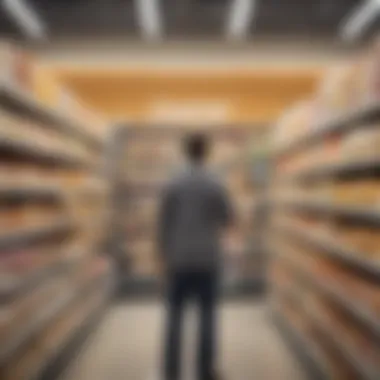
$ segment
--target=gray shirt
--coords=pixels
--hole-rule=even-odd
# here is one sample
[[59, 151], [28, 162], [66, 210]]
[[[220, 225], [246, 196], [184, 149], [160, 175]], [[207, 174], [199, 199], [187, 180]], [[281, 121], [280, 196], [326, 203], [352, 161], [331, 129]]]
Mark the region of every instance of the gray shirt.
[[171, 270], [216, 269], [220, 260], [220, 239], [221, 229], [230, 222], [232, 210], [226, 190], [218, 180], [205, 169], [200, 166], [193, 165], [172, 180], [165, 188], [163, 192], [159, 216], [159, 248], [165, 262]]

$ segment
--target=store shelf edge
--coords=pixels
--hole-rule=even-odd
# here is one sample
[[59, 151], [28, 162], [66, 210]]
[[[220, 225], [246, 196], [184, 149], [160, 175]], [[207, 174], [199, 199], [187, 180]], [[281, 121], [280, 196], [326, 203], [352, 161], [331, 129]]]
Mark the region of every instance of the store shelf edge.
[[359, 258], [360, 254], [351, 250], [350, 249], [338, 246], [337, 242], [324, 238], [315, 233], [311, 233], [306, 230], [296, 226], [280, 226], [280, 230], [284, 231], [285, 233], [311, 244], [322, 249], [324, 254], [331, 258], [336, 259], [362, 275], [375, 282], [380, 283], [380, 267], [377, 263], [364, 260]]
[[102, 143], [94, 136], [86, 132], [80, 127], [78, 122], [71, 120], [59, 112], [49, 108], [41, 103], [30, 95], [22, 90], [20, 90], [6, 81], [3, 81], [0, 85], [0, 104], [4, 105], [7, 104], [11, 104], [14, 106], [21, 107], [25, 111], [37, 118], [37, 119], [46, 121], [54, 125], [54, 127], [68, 134], [81, 139], [95, 148], [98, 149], [102, 147]]
[[17, 184], [9, 186], [0, 186], [0, 202], [5, 201], [9, 202], [16, 201], [53, 200], [57, 200], [62, 198], [62, 193], [58, 188], [46, 186], [44, 187], [40, 186], [36, 186], [25, 184]]
[[0, 352], [0, 367], [3, 365], [20, 350], [24, 347], [37, 335], [50, 323], [64, 310], [72, 304], [78, 301], [81, 297], [92, 289], [98, 281], [102, 280], [101, 278], [97, 278], [87, 284], [78, 292], [74, 290], [64, 296], [50, 308], [45, 312], [43, 313], [29, 326], [16, 338], [14, 343]]
[[362, 308], [353, 303], [350, 298], [345, 296], [331, 286], [326, 285], [326, 283], [319, 280], [293, 262], [293, 260], [283, 255], [279, 256], [284, 259], [294, 272], [298, 274], [304, 281], [310, 284], [317, 289], [331, 301], [338, 305], [353, 317], [361, 324], [367, 328], [376, 338], [378, 341], [380, 338], [380, 322], [373, 313]]
[[61, 166], [90, 168], [91, 167], [90, 163], [80, 157], [76, 157], [64, 152], [55, 152], [43, 149], [28, 142], [5, 138], [0, 138], [0, 148], [1, 154], [11, 155], [39, 162], [39, 163], [51, 166]]
[[380, 177], [380, 159], [372, 159], [370, 160], [366, 160], [355, 162], [347, 162], [325, 165], [319, 165], [311, 168], [303, 169], [294, 173], [285, 175], [279, 179], [279, 182], [284, 183], [301, 182], [313, 182], [328, 178], [351, 178], [360, 179], [366, 177]]
[[33, 290], [44, 281], [48, 278], [52, 276], [60, 273], [64, 271], [64, 269], [68, 267], [68, 263], [59, 261], [59, 262], [48, 266], [28, 276], [24, 279], [20, 281], [15, 285], [6, 290], [0, 290], [0, 307], [16, 299], [25, 293]]
[[380, 212], [376, 211], [368, 207], [358, 207], [356, 208], [342, 205], [338, 206], [330, 203], [309, 199], [298, 199], [296, 200], [280, 200], [279, 203], [281, 207], [290, 208], [290, 209], [303, 211], [311, 213], [329, 215], [343, 218], [369, 225], [380, 226]]
[[285, 148], [281, 149], [275, 154], [278, 159], [288, 155], [294, 152], [302, 149], [320, 140], [329, 135], [337, 133], [350, 131], [354, 128], [367, 127], [366, 123], [371, 123], [380, 119], [380, 102], [373, 102], [373, 103], [342, 115], [337, 116], [331, 120], [323, 123], [323, 126], [319, 127], [315, 132], [309, 133], [290, 143]]
[[350, 345], [344, 344], [333, 329], [330, 328], [323, 320], [318, 311], [310, 308], [310, 306], [306, 307], [304, 304], [293, 291], [286, 289], [279, 289], [279, 292], [289, 299], [294, 299], [303, 312], [313, 323], [317, 328], [326, 338], [342, 356], [344, 356], [346, 361], [352, 365], [363, 380], [379, 380], [380, 373], [376, 369], [369, 365], [369, 363], [365, 364], [365, 358], [358, 357], [359, 352], [357, 353], [352, 349]]
[[15, 232], [9, 233], [3, 236], [0, 236], [0, 250], [7, 252], [7, 250], [16, 249], [22, 247], [26, 245], [35, 243], [43, 240], [60, 233], [69, 233], [72, 229], [72, 225], [69, 220], [62, 220], [55, 223], [51, 223], [45, 226], [40, 226], [37, 228], [23, 229]]
[[358, 374], [360, 374], [360, 378], [364, 380], [378, 380], [380, 377], [380, 372], [368, 364], [364, 364], [365, 362], [364, 358], [358, 357], [359, 351], [357, 352], [340, 340], [335, 331], [329, 327], [327, 327], [322, 318], [318, 317], [316, 312], [313, 313], [309, 311], [308, 315], [318, 327], [319, 331], [321, 331], [326, 337], [333, 345], [336, 351], [340, 352], [341, 355], [345, 357], [345, 360], [353, 366]]
[[45, 363], [35, 376], [32, 376], [31, 380], [51, 380], [60, 378], [63, 372], [77, 355], [96, 328], [101, 321], [111, 302], [113, 287], [111, 286], [104, 300], [94, 313], [90, 313], [88, 317], [81, 323], [79, 325], [75, 333], [70, 336], [61, 349], [58, 350], [51, 360]]
[[290, 326], [286, 319], [279, 311], [275, 310], [270, 310], [271, 318], [278, 330], [279, 330], [285, 341], [290, 347], [299, 359], [304, 368], [306, 369], [311, 379], [316, 380], [331, 380], [326, 371], [313, 354], [309, 344], [308, 344], [307, 340], [302, 337], [301, 333], [297, 333], [294, 328]]

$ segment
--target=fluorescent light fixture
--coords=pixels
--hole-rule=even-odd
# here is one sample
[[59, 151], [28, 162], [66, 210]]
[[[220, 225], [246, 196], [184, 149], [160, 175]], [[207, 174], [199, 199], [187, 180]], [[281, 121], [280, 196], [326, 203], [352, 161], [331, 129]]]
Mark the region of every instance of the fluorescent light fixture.
[[344, 40], [353, 40], [361, 36], [369, 26], [372, 21], [378, 16], [380, 15], [380, 0], [364, 0], [362, 4], [359, 4], [349, 16], [346, 20], [344, 20], [341, 26], [341, 34]]
[[254, 17], [255, 12], [257, 5], [257, 0], [232, 0], [231, 9], [229, 16], [227, 27], [227, 37], [234, 39], [240, 39], [244, 37], [248, 34], [249, 28]]
[[46, 38], [46, 31], [45, 27], [40, 19], [36, 13], [29, 4], [27, 4], [26, 0], [3, 0], [2, 3], [4, 9], [14, 20], [23, 31], [27, 35], [33, 38], [38, 39], [42, 39]]
[[159, 7], [160, 3], [160, 0], [135, 0], [135, 4], [137, 9], [138, 22], [141, 30], [144, 36], [148, 39], [159, 39], [162, 35], [162, 23], [160, 11]]

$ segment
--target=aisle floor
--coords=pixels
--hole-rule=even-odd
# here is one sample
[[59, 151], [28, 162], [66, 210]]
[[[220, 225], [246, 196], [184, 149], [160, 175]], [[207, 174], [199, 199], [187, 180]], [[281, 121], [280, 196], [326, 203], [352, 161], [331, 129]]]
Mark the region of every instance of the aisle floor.
[[[113, 307], [104, 318], [97, 331], [93, 334], [80, 354], [65, 374], [64, 380], [159, 380], [158, 374], [158, 368], [163, 320], [163, 309], [159, 304], [151, 302], [134, 304], [128, 303]], [[225, 304], [222, 308], [220, 327], [221, 339], [220, 366], [225, 380], [241, 380], [245, 379], [264, 380], [305, 380], [306, 377], [298, 363], [273, 326], [265, 305], [261, 303], [239, 303], [234, 302]], [[191, 310], [189, 314], [190, 323], [185, 335], [187, 344], [184, 356], [186, 360], [185, 369], [189, 368], [192, 361], [191, 347], [194, 346], [192, 330], [194, 320], [194, 314]], [[192, 380], [190, 375], [187, 379]]]

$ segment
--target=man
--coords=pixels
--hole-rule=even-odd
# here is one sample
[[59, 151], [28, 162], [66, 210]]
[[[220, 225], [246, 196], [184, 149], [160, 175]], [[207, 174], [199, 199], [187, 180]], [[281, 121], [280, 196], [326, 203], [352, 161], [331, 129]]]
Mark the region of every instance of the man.
[[231, 208], [225, 189], [206, 169], [205, 165], [209, 150], [209, 142], [206, 136], [199, 134], [195, 134], [185, 139], [184, 150], [188, 160], [188, 167], [165, 188], [163, 196], [159, 219], [159, 240], [162, 259], [168, 279], [168, 319], [164, 368], [165, 380], [178, 380], [180, 375], [181, 338], [184, 306], [191, 297], [198, 303], [200, 312], [199, 346], [198, 355], [198, 380], [213, 380], [215, 376], [215, 315], [220, 257], [220, 240], [223, 229], [229, 225], [231, 220]]

